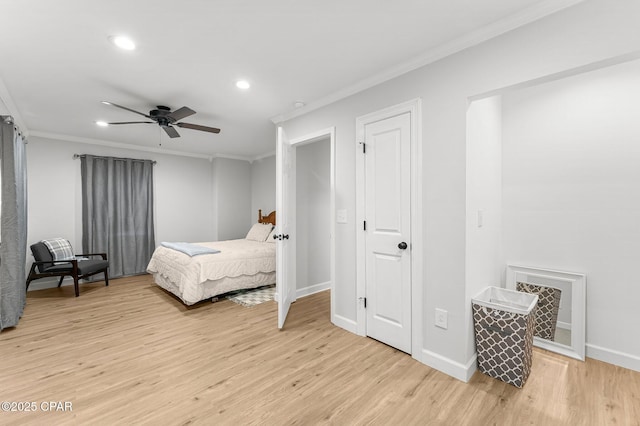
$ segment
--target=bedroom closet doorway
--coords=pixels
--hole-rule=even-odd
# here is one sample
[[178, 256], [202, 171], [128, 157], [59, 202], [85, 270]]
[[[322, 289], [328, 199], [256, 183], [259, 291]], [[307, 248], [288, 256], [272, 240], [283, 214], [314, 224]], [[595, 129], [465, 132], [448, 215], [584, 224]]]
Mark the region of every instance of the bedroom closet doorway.
[[412, 355], [413, 342], [419, 334], [421, 306], [412, 307], [421, 297], [418, 272], [417, 249], [420, 242], [418, 224], [418, 205], [420, 198], [417, 160], [420, 156], [418, 139], [420, 114], [420, 99], [411, 101], [365, 115], [356, 119], [357, 142], [356, 146], [357, 240], [357, 284], [358, 310], [358, 332]]
[[276, 161], [276, 202], [278, 214], [278, 222], [276, 234], [282, 237], [277, 243], [277, 274], [278, 326], [283, 329], [290, 304], [298, 298], [331, 288], [331, 319], [334, 315], [335, 249], [335, 216], [335, 128], [321, 130], [298, 138], [288, 140], [282, 128], [278, 128], [278, 145]]

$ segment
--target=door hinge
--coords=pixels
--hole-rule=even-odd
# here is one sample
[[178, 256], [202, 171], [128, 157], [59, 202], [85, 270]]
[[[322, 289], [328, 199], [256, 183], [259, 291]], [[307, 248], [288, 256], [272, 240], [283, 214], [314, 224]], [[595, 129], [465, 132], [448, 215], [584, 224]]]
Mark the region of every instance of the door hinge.
[[363, 300], [364, 306], [365, 310], [367, 307], [367, 300], [365, 296]]
[[365, 232], [367, 228], [366, 224], [366, 221], [367, 220], [363, 221], [363, 229]]
[[362, 145], [362, 153], [365, 154], [366, 152], [366, 143], [364, 142], [360, 142], [358, 143]]

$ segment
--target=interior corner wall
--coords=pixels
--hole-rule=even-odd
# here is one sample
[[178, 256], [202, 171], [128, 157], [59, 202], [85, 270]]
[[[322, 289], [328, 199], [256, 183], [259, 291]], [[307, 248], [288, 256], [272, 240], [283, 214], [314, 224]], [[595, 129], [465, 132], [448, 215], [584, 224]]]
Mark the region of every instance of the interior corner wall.
[[[28, 138], [27, 151], [28, 197], [28, 244], [50, 237], [64, 237], [70, 241], [76, 252], [82, 252], [82, 207], [80, 161], [72, 158], [74, 154], [85, 154], [157, 160], [154, 170], [156, 243], [163, 241], [201, 241], [214, 239], [212, 187], [211, 164], [207, 159], [184, 157], [65, 141], [32, 136]], [[56, 282], [44, 279], [32, 282], [30, 290], [54, 286]], [[27, 257], [31, 263], [32, 258], [29, 252]], [[184, 219], [188, 211], [189, 219]]]
[[261, 209], [264, 216], [275, 210], [276, 198], [276, 157], [273, 155], [260, 159], [256, 160], [251, 163], [251, 206], [252, 218], [255, 222], [257, 219], [258, 210]]
[[[466, 154], [467, 102], [470, 97], [640, 50], [640, 26], [636, 25], [640, 12], [640, 3], [635, 0], [592, 0], [581, 3], [485, 42], [306, 114], [281, 123], [288, 137], [294, 139], [319, 130], [336, 126], [335, 208], [346, 210], [347, 224], [336, 224], [335, 247], [335, 314], [355, 323], [359, 307], [356, 294], [355, 158], [356, 144], [355, 121], [357, 117], [418, 97], [422, 99], [422, 137], [423, 157], [419, 160], [423, 181], [422, 237], [423, 256], [423, 298], [420, 302], [423, 334], [417, 338], [421, 346], [414, 349], [415, 355], [424, 362], [457, 377], [464, 377], [473, 360], [469, 356], [469, 343], [471, 336], [468, 318], [470, 302], [466, 286], [466, 235], [467, 229], [466, 190]], [[449, 328], [443, 332], [436, 330], [434, 322], [435, 307], [449, 311]]]
[[324, 139], [296, 147], [296, 286], [299, 294], [309, 294], [315, 292], [318, 287], [327, 288], [330, 281], [330, 220], [333, 215], [329, 209], [330, 203], [330, 139]]
[[640, 216], [640, 123], [637, 105], [640, 98], [640, 59], [507, 94], [503, 96], [504, 154], [504, 251], [507, 262], [586, 274], [586, 328], [587, 356], [615, 363], [615, 358], [626, 357], [626, 366], [640, 371], [640, 339], [629, 336], [638, 336], [640, 288], [636, 283], [635, 265], [640, 256], [640, 228], [637, 221]]
[[257, 221], [251, 211], [252, 196], [251, 181], [251, 165], [249, 161], [224, 158], [214, 158], [213, 163], [215, 192], [216, 216], [217, 240], [227, 240], [244, 238], [253, 223]]
[[212, 228], [212, 237], [211, 241], [219, 241], [218, 230], [218, 219], [217, 214], [219, 206], [218, 201], [217, 169], [216, 164], [216, 158], [210, 160], [211, 170], [210, 183], [211, 181], [211, 191], [212, 215], [210, 219]]
[[[471, 102], [467, 114], [466, 217], [466, 263], [465, 267], [466, 297], [469, 301], [488, 286], [501, 287], [503, 270], [501, 245], [502, 231], [502, 112], [500, 95]], [[472, 314], [471, 309], [467, 309], [467, 357], [471, 358], [475, 352], [475, 346]]]

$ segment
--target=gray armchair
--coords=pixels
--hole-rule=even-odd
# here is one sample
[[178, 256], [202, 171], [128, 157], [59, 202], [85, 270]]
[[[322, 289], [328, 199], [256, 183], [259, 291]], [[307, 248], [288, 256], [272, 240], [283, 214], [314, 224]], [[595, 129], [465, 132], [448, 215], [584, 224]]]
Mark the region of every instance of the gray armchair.
[[86, 254], [82, 254], [76, 255], [76, 259], [55, 261], [53, 255], [47, 246], [41, 241], [30, 246], [33, 255], [35, 260], [30, 270], [26, 283], [27, 290], [32, 280], [48, 277], [60, 277], [58, 287], [60, 287], [65, 277], [69, 276], [73, 278], [74, 282], [75, 296], [79, 297], [79, 280], [100, 273], [104, 273], [105, 286], [109, 286], [108, 277], [108, 270], [109, 264], [106, 253]]

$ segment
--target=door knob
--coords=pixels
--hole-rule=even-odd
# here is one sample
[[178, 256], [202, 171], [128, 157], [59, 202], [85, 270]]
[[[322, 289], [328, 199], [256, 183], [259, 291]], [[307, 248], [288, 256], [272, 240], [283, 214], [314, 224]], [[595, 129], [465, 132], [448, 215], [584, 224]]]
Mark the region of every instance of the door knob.
[[288, 234], [284, 234], [286, 235], [283, 235], [284, 240], [285, 239], [289, 239], [289, 235]]
[[402, 250], [408, 249], [407, 248], [408, 246], [406, 242], [402, 242], [398, 244], [398, 248]]

